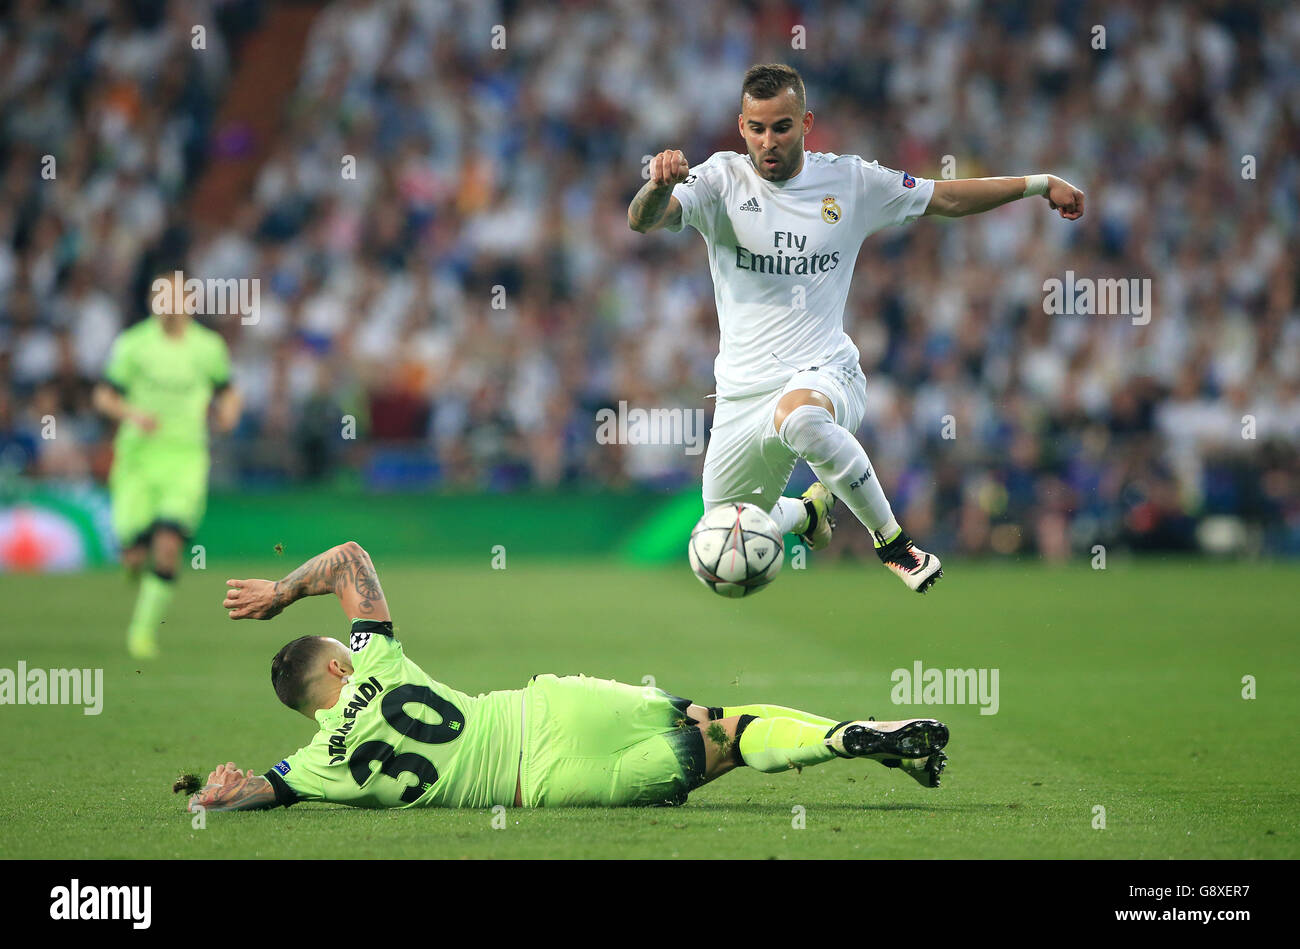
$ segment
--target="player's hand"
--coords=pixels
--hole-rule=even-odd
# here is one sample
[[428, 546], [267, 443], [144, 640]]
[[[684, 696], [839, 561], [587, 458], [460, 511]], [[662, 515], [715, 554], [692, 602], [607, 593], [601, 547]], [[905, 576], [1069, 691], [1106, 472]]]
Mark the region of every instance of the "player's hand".
[[230, 618], [235, 619], [247, 618], [264, 620], [272, 618], [282, 611], [285, 605], [277, 600], [275, 582], [262, 579], [229, 579], [223, 607], [229, 611]]
[[253, 772], [250, 768], [246, 776], [237, 768], [234, 762], [229, 762], [223, 765], [219, 765], [209, 774], [205, 783], [205, 788], [232, 786], [249, 777], [254, 777]]
[[236, 402], [223, 402], [219, 403], [214, 416], [214, 426], [217, 432], [223, 434], [233, 431], [239, 422], [241, 414], [241, 406]]
[[663, 188], [672, 186], [685, 181], [689, 174], [689, 163], [681, 150], [666, 150], [653, 157], [650, 163], [650, 182], [657, 187]]
[[1062, 218], [1069, 220], [1076, 220], [1082, 217], [1084, 212], [1084, 193], [1057, 176], [1048, 175], [1048, 189], [1045, 196], [1048, 200], [1051, 208], [1059, 211]]
[[153, 433], [157, 428], [157, 420], [155, 416], [146, 412], [134, 411], [130, 417], [135, 424], [147, 433]]
[[252, 768], [243, 774], [232, 761], [224, 765], [219, 765], [208, 776], [205, 786], [193, 795], [188, 802], [188, 807], [192, 812], [196, 806], [209, 807], [222, 803], [230, 793], [239, 789], [244, 783], [256, 776]]

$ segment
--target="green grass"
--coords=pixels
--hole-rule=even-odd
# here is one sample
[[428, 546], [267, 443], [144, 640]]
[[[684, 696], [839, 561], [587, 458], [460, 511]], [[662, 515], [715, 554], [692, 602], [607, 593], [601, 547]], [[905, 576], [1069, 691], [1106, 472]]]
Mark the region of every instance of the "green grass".
[[[12, 858], [411, 857], [767, 857], [1294, 858], [1300, 856], [1300, 797], [1294, 731], [1300, 716], [1300, 571], [1291, 566], [1113, 562], [1108, 570], [955, 563], [933, 595], [915, 598], [878, 567], [818, 565], [786, 573], [761, 596], [737, 603], [709, 595], [685, 570], [640, 570], [586, 563], [529, 563], [512, 557], [507, 571], [464, 566], [377, 565], [408, 654], [436, 678], [469, 692], [521, 687], [534, 672], [583, 672], [639, 683], [650, 674], [661, 687], [707, 704], [766, 701], [840, 717], [938, 715], [952, 726], [945, 786], [930, 791], [873, 763], [836, 761], [795, 774], [765, 775], [743, 768], [696, 792], [683, 809], [507, 811], [507, 829], [494, 831], [490, 811], [360, 811], [315, 804], [261, 813], [208, 815], [206, 829], [195, 829], [169, 784], [180, 769], [206, 770], [227, 759], [262, 771], [310, 739], [310, 724], [278, 705], [268, 681], [269, 658], [287, 640], [313, 631], [341, 636], [347, 629], [332, 598], [309, 599], [271, 623], [231, 623], [220, 610], [221, 589], [228, 575], [282, 575], [290, 563], [219, 565], [185, 575], [164, 633], [164, 658], [150, 664], [131, 663], [120, 646], [132, 594], [115, 571], [67, 577], [1, 577], [0, 667], [103, 667], [106, 697], [102, 715], [86, 717], [78, 707], [0, 706], [0, 856]], [[1000, 709], [891, 705], [891, 670], [924, 666], [999, 669]], [[1258, 698], [1242, 699], [1244, 675], [1257, 677]], [[1105, 807], [1106, 829], [1093, 829], [1095, 805]], [[804, 807], [805, 830], [792, 827], [794, 807]]]

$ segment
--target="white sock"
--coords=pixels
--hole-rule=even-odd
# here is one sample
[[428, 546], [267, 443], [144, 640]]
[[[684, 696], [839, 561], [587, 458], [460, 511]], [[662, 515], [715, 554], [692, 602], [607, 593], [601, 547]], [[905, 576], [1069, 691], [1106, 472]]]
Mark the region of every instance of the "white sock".
[[776, 523], [782, 535], [789, 533], [799, 533], [807, 528], [807, 509], [802, 499], [786, 497], [780, 497], [777, 502], [776, 506], [771, 510], [770, 515]]
[[781, 441], [808, 463], [821, 482], [872, 532], [879, 544], [897, 534], [898, 525], [864, 449], [851, 432], [837, 424], [825, 408], [813, 405], [801, 405], [786, 417], [780, 432]]

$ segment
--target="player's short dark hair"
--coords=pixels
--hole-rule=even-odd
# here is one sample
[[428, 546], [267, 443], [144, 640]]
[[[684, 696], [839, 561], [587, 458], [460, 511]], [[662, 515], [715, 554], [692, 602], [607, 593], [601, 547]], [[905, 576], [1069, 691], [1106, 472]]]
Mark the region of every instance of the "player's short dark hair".
[[285, 645], [271, 661], [271, 681], [278, 698], [287, 706], [296, 711], [301, 711], [310, 698], [308, 693], [313, 680], [319, 672], [319, 658], [328, 647], [329, 639], [317, 636], [304, 636]]
[[801, 113], [806, 109], [805, 89], [801, 76], [794, 68], [784, 64], [759, 64], [750, 67], [746, 73], [742, 88], [742, 97], [747, 95], [755, 99], [764, 100], [772, 98], [791, 88], [795, 91]]

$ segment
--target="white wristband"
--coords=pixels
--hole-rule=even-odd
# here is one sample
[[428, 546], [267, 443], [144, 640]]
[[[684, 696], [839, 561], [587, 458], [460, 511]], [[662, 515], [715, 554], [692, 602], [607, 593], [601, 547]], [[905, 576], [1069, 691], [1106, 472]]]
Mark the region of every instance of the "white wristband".
[[1026, 186], [1022, 197], [1045, 195], [1048, 189], [1048, 174], [1037, 174], [1033, 175], [1025, 176]]

